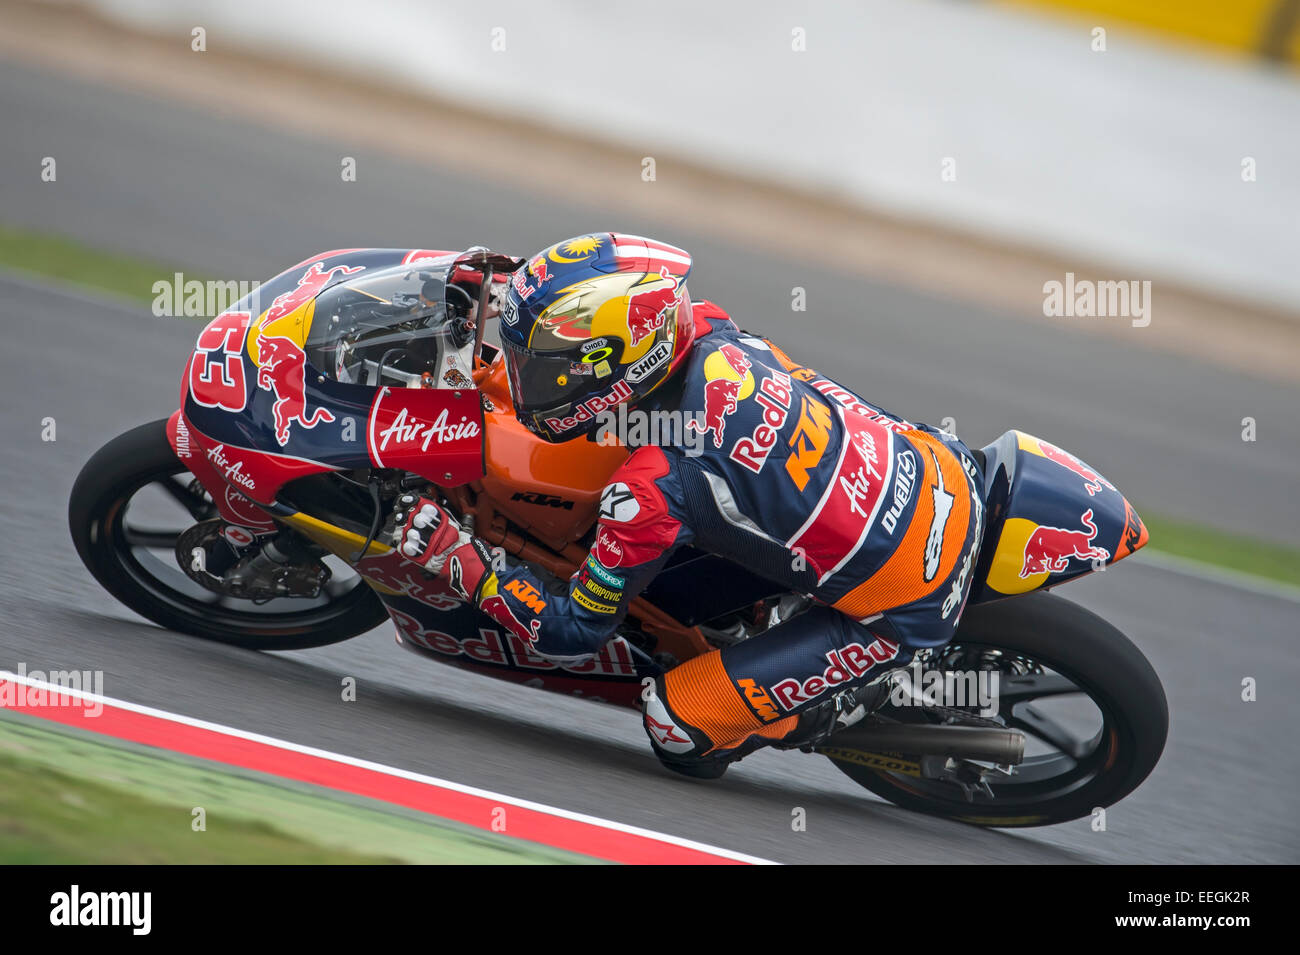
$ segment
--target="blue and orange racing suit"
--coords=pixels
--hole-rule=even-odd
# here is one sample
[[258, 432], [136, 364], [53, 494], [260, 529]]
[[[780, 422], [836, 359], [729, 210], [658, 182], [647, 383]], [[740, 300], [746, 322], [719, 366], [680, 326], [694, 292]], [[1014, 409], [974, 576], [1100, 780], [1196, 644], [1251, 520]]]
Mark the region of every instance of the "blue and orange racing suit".
[[[918, 648], [941, 646], [951, 640], [968, 595], [984, 524], [981, 463], [955, 436], [889, 415], [832, 380], [793, 362], [773, 343], [742, 331], [717, 307], [703, 301], [694, 306], [701, 332], [683, 366], [636, 410], [684, 412], [702, 439], [694, 446], [643, 446], [634, 450], [603, 491], [595, 540], [585, 563], [569, 581], [556, 581], [524, 564], [507, 565], [496, 591], [527, 630], [537, 653], [563, 664], [589, 659], [614, 635], [632, 599], [657, 576], [674, 550], [687, 545], [725, 557], [794, 592], [813, 596], [814, 608], [747, 640], [689, 660], [666, 673], [645, 710], [646, 732], [663, 752], [690, 757], [783, 738], [793, 730], [800, 712], [908, 662]], [[544, 606], [515, 597], [514, 593], [545, 593]]]

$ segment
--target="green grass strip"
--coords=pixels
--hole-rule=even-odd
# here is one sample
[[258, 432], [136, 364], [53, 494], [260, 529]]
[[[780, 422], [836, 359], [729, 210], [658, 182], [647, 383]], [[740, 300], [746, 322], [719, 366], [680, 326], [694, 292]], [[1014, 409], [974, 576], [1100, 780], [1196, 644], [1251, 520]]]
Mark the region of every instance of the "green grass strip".
[[1300, 586], [1300, 549], [1216, 530], [1201, 525], [1148, 514], [1137, 508], [1151, 536], [1146, 548], [1297, 586]]
[[[590, 862], [586, 857], [508, 838], [509, 806], [504, 836], [345, 794], [254, 774], [102, 738], [61, 727], [54, 729], [31, 717], [0, 711], [0, 864], [218, 864], [229, 863], [328, 864], [423, 863], [452, 864], [532, 864]], [[206, 831], [192, 830], [194, 808], [204, 808]]]
[[[150, 303], [156, 298], [152, 287], [156, 281], [172, 282], [175, 272], [186, 272], [181, 267], [99, 249], [62, 237], [25, 230], [0, 226], [0, 266], [80, 287], [107, 293], [133, 302]], [[205, 280], [204, 276], [187, 274], [187, 279]]]

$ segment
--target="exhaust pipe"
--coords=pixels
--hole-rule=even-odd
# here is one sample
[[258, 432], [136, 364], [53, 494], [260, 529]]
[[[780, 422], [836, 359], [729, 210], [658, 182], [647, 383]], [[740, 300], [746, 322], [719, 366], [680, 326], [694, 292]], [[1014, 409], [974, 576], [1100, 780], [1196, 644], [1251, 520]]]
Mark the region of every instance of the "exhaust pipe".
[[879, 723], [870, 725], [858, 724], [833, 735], [819, 748], [858, 749], [873, 752], [895, 752], [910, 755], [939, 755], [1011, 765], [1018, 765], [1023, 760], [1025, 740], [1023, 733], [1017, 730], [983, 727]]

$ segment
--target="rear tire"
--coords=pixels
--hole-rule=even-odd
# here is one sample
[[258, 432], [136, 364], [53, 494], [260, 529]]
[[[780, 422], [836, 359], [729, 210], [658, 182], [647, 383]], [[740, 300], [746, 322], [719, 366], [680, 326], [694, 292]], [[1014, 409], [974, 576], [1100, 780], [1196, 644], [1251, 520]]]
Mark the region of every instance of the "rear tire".
[[143, 488], [173, 476], [189, 476], [186, 467], [175, 454], [166, 436], [166, 419], [139, 426], [115, 438], [93, 455], [78, 475], [71, 494], [68, 515], [72, 538], [83, 564], [105, 589], [133, 611], [165, 628], [220, 643], [251, 649], [276, 650], [302, 649], [336, 643], [373, 629], [388, 618], [383, 604], [370, 588], [359, 580], [350, 590], [330, 596], [325, 604], [295, 609], [292, 598], [277, 598], [261, 605], [244, 600], [197, 597], [183, 587], [184, 572], [175, 567], [176, 582], [164, 579], [139, 560], [128, 541], [125, 518], [131, 498]]
[[[1103, 723], [1094, 752], [1080, 759], [1076, 775], [1038, 783], [991, 782], [994, 799], [979, 796], [969, 803], [956, 783], [924, 779], [837, 759], [832, 760], [841, 771], [872, 792], [902, 807], [980, 825], [1010, 827], [1051, 825], [1087, 816], [1096, 808], [1113, 805], [1137, 788], [1153, 770], [1162, 753], [1168, 733], [1168, 706], [1161, 682], [1145, 656], [1122, 632], [1090, 611], [1051, 593], [1032, 593], [1023, 596], [967, 608], [953, 643], [962, 647], [996, 649], [1026, 656], [1070, 679], [1101, 712]], [[827, 745], [836, 746], [834, 736]]]

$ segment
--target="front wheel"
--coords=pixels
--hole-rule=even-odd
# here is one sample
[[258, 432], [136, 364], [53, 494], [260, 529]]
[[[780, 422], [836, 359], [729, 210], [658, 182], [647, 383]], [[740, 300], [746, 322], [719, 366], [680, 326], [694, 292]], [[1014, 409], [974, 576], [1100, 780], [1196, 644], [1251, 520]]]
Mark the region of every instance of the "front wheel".
[[[1162, 755], [1168, 731], [1168, 706], [1161, 682], [1142, 652], [1120, 631], [1095, 614], [1054, 594], [1035, 593], [967, 609], [953, 643], [933, 654], [926, 667], [947, 673], [997, 672], [997, 713], [974, 721], [1023, 731], [1026, 739], [1025, 759], [1013, 767], [869, 751], [869, 728], [853, 729], [829, 739], [821, 749], [844, 773], [869, 790], [902, 807], [980, 825], [1004, 827], [1044, 826], [1076, 819], [1117, 802], [1143, 783]], [[962, 712], [923, 706], [899, 706], [892, 702], [877, 712], [882, 719], [903, 722], [967, 722]]]
[[219, 517], [210, 496], [174, 453], [165, 433], [165, 419], [140, 426], [110, 441], [87, 462], [75, 481], [69, 504], [69, 524], [74, 544], [84, 565], [101, 585], [131, 610], [166, 628], [221, 643], [252, 649], [277, 650], [303, 649], [342, 641], [376, 627], [388, 617], [382, 603], [361, 577], [336, 557], [327, 559], [332, 576], [316, 597], [280, 597], [256, 603], [203, 589], [176, 565], [176, 542], [189, 526]]

